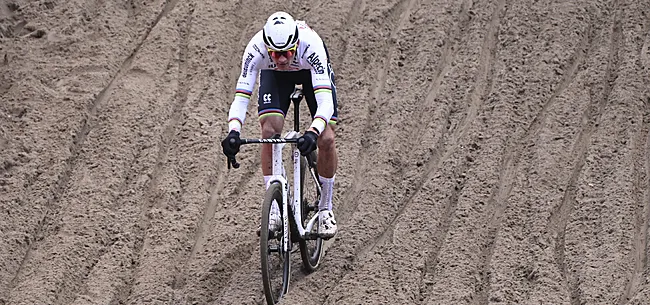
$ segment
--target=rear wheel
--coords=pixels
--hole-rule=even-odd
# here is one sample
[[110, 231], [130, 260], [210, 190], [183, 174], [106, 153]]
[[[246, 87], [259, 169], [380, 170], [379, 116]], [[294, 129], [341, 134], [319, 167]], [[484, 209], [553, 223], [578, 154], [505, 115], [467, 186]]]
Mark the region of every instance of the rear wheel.
[[272, 305], [279, 301], [281, 297], [288, 292], [290, 276], [290, 263], [289, 252], [283, 248], [284, 225], [278, 230], [274, 232], [269, 230], [269, 217], [272, 204], [275, 200], [281, 207], [282, 199], [282, 191], [279, 183], [273, 183], [266, 191], [262, 207], [262, 218], [260, 232], [260, 247], [261, 265], [263, 288], [267, 304]]
[[[301, 187], [301, 206], [303, 227], [305, 227], [311, 218], [318, 213], [318, 205], [320, 198], [320, 194], [317, 168], [316, 166], [317, 154], [315, 151], [310, 154], [313, 161], [313, 167], [308, 166], [306, 157], [301, 157], [301, 175], [300, 179]], [[301, 258], [306, 272], [309, 273], [315, 271], [319, 266], [322, 256], [322, 248], [323, 240], [319, 237], [312, 239], [302, 239], [298, 242], [301, 254]], [[312, 228], [312, 232], [316, 234], [317, 228]]]

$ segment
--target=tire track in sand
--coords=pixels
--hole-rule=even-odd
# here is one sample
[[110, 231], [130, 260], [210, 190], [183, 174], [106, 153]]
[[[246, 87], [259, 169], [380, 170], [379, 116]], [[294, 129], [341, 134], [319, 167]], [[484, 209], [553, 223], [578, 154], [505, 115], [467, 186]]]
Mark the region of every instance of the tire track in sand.
[[[442, 79], [452, 67], [451, 63], [456, 56], [457, 46], [470, 22], [469, 12], [473, 5], [473, 0], [463, 2], [461, 8], [460, 21], [451, 33], [445, 40], [445, 48], [442, 54], [438, 70], [436, 76], [429, 89], [427, 96], [421, 104], [433, 104], [436, 97], [438, 96]], [[420, 177], [419, 181], [415, 185], [414, 191], [404, 199], [396, 213], [387, 226], [366, 251], [362, 252], [366, 254], [371, 252], [379, 245], [383, 244], [388, 236], [393, 230], [396, 222], [406, 209], [413, 202], [413, 198], [421, 191], [423, 186], [430, 178], [435, 169], [440, 167], [441, 162], [455, 150], [446, 151], [443, 155], [441, 152], [445, 135], [443, 135], [436, 144], [431, 157], [426, 165], [426, 169]], [[458, 133], [452, 136], [454, 143], [458, 143], [476, 116], [481, 101], [472, 97], [472, 102], [469, 107], [467, 116], [463, 119], [462, 128], [456, 130]], [[415, 116], [415, 121], [423, 123], [415, 125], [423, 126], [426, 119], [426, 112], [420, 111]], [[412, 132], [416, 135], [411, 143], [418, 143], [422, 135], [420, 133]], [[457, 197], [456, 191], [452, 194], [452, 198]], [[451, 211], [453, 204], [445, 211]], [[445, 128], [445, 132], [451, 129]], [[403, 145], [408, 148], [411, 145]]]
[[371, 93], [365, 118], [365, 125], [363, 128], [361, 146], [354, 171], [355, 171], [354, 177], [352, 181], [355, 181], [347, 193], [342, 201], [346, 204], [341, 206], [339, 214], [341, 223], [346, 223], [357, 208], [359, 201], [353, 199], [358, 198], [363, 188], [363, 183], [359, 183], [367, 172], [369, 149], [371, 148], [374, 128], [376, 122], [380, 122], [382, 112], [378, 107], [378, 101], [385, 86], [388, 74], [388, 68], [390, 60], [395, 52], [395, 43], [390, 43], [395, 41], [399, 32], [405, 25], [407, 21], [415, 0], [399, 0], [389, 11], [390, 15], [397, 19], [397, 24], [392, 29], [382, 49], [388, 50], [380, 63], [380, 67], [376, 77], [377, 81]]
[[[338, 31], [339, 32], [346, 31], [344, 30], [350, 28], [350, 25], [359, 20], [360, 14], [364, 11], [365, 7], [365, 0], [354, 0], [352, 7], [350, 11], [347, 16], [346, 20], [342, 26]], [[336, 63], [343, 63], [347, 57], [348, 49], [351, 41], [350, 36], [346, 35], [343, 42], [339, 57], [331, 61], [333, 66]]]
[[[649, 57], [648, 53], [650, 52], [649, 50], [650, 42], [650, 11], [647, 9], [644, 14], [647, 16], [646, 22], [644, 28], [645, 37], [644, 42], [640, 51], [640, 55], [639, 56], [641, 64], [645, 67], [649, 67], [650, 65]], [[647, 83], [647, 78], [646, 80], [646, 85]]]
[[[459, 126], [451, 136], [451, 144], [444, 154], [432, 163], [427, 164], [426, 174], [422, 176], [415, 193], [408, 198], [407, 204], [411, 203], [416, 194], [420, 192], [424, 184], [431, 179], [431, 174], [441, 166], [442, 162], [458, 150], [461, 140], [467, 133], [478, 115], [478, 111], [483, 104], [483, 101], [492, 88], [493, 64], [495, 59], [498, 40], [498, 35], [501, 24], [501, 19], [506, 13], [509, 6], [507, 0], [501, 0], [495, 5], [479, 58], [479, 67], [477, 73], [477, 84], [486, 84], [474, 87], [470, 95], [470, 105], [465, 116]], [[415, 298], [426, 304], [427, 286], [427, 275], [433, 272], [435, 267], [438, 263], [441, 249], [446, 235], [448, 234], [454, 213], [458, 204], [459, 197], [464, 187], [465, 174], [469, 161], [464, 159], [455, 171], [456, 184], [453, 190], [450, 190], [451, 196], [444, 210], [444, 216], [435, 232], [437, 232], [431, 240], [440, 242], [432, 243], [430, 255], [425, 258], [419, 284], [419, 295]], [[510, 177], [511, 173], [499, 177]], [[505, 157], [505, 164], [509, 163]], [[465, 24], [462, 28], [468, 27]]]
[[[178, 272], [174, 277], [172, 285], [173, 289], [181, 289], [185, 287], [189, 269], [188, 266], [203, 249], [208, 238], [207, 234], [213, 226], [213, 219], [221, 202], [226, 198], [238, 198], [241, 190], [246, 189], [245, 185], [252, 179], [260, 165], [259, 160], [255, 158], [255, 161], [237, 170], [244, 172], [235, 184], [239, 186], [227, 195], [223, 194], [229, 170], [225, 166], [219, 166], [215, 181], [211, 183], [208, 201], [199, 221], [190, 252], [177, 267]], [[219, 295], [226, 286], [230, 279], [245, 261], [241, 259], [254, 251], [257, 241], [238, 245], [232, 250], [224, 254], [222, 259], [212, 266], [210, 271], [219, 275], [211, 280], [216, 286], [210, 295]], [[234, 83], [239, 73], [239, 61], [229, 61], [230, 71], [237, 71], [232, 73], [226, 71], [222, 72], [223, 85], [227, 87], [225, 92], [231, 92], [230, 84]], [[205, 80], [202, 91], [197, 99], [201, 100], [213, 83], [209, 81], [212, 75], [199, 77]], [[244, 29], [246, 25], [251, 22], [249, 18], [237, 18], [235, 24], [236, 28]], [[250, 38], [246, 30], [239, 37], [240, 45], [245, 45]], [[243, 11], [244, 1], [238, 1], [232, 11]], [[254, 1], [253, 6], [259, 6], [259, 1]], [[209, 62], [214, 62], [216, 58], [212, 58]], [[190, 35], [189, 31], [185, 34]]]
[[[341, 202], [347, 203], [340, 205], [339, 209], [340, 211], [339, 222], [344, 223], [348, 220], [346, 215], [351, 215], [357, 208], [358, 204], [350, 204], [350, 199], [358, 196], [361, 191], [361, 185], [354, 183]], [[349, 25], [355, 22], [359, 19], [366, 8], [365, 0], [355, 0], [344, 24], [344, 28], [349, 28]], [[354, 162], [354, 181], [359, 181], [358, 179], [362, 176], [365, 168], [365, 156], [363, 152], [367, 149], [362, 142], [362, 147], [359, 151], [357, 158], [363, 162]], [[354, 39], [349, 36], [346, 39], [343, 43], [343, 47], [339, 57], [336, 61], [332, 60], [332, 64], [336, 65], [337, 62], [343, 64], [347, 58], [350, 45]], [[376, 106], [377, 96], [372, 96], [367, 107], [366, 122], [364, 128], [363, 135], [367, 134], [371, 124], [370, 113], [372, 107]], [[388, 59], [384, 58], [384, 62]]]
[[624, 290], [618, 302], [619, 305], [627, 304], [637, 291], [640, 284], [643, 280], [643, 273], [647, 266], [648, 238], [648, 234], [650, 215], [650, 128], [650, 100], [645, 100], [645, 112], [643, 116], [643, 127], [637, 139], [637, 143], [645, 143], [644, 147], [635, 147], [639, 160], [644, 160], [644, 174], [637, 170], [635, 173], [635, 189], [637, 196], [636, 200], [639, 207], [636, 213], [636, 217], [634, 239], [634, 244], [631, 253], [634, 268], [628, 276]]
[[107, 101], [115, 87], [116, 81], [126, 74], [130, 69], [134, 58], [143, 44], [147, 39], [152, 30], [167, 13], [171, 10], [178, 0], [169, 0], [165, 5], [163, 9], [153, 21], [151, 26], [149, 26], [136, 46], [129, 56], [123, 61], [118, 70], [105, 87], [97, 94], [95, 98], [88, 107], [88, 111], [86, 116], [83, 120], [82, 126], [74, 136], [73, 142], [70, 148], [70, 156], [66, 159], [63, 171], [60, 175], [52, 190], [53, 195], [51, 200], [48, 201], [45, 207], [45, 213], [39, 221], [37, 229], [30, 239], [32, 241], [21, 261], [20, 265], [10, 282], [5, 294], [8, 294], [16, 285], [19, 277], [27, 261], [29, 261], [38, 241], [44, 239], [43, 227], [51, 214], [56, 213], [58, 202], [69, 183], [74, 168], [76, 164], [87, 136], [92, 128], [91, 122], [97, 115], [97, 109], [99, 105], [103, 104]]
[[[337, 280], [333, 289], [341, 285], [341, 280], [368, 256], [378, 245], [383, 244], [392, 232], [396, 221], [403, 213], [409, 204], [420, 191], [435, 169], [439, 167], [444, 157], [452, 154], [453, 149], [441, 154], [444, 139], [447, 135], [443, 135], [436, 144], [420, 178], [414, 185], [414, 191], [404, 199], [397, 211], [397, 213], [379, 235], [375, 236], [368, 244], [357, 252], [349, 268]], [[443, 78], [451, 68], [451, 64], [456, 55], [458, 43], [464, 35], [470, 21], [470, 10], [472, 6], [472, 0], [466, 0], [461, 5], [460, 20], [444, 40], [444, 46], [435, 77], [431, 83], [426, 96], [422, 104], [432, 104], [439, 93]], [[445, 219], [449, 219], [453, 214], [461, 185], [456, 185], [451, 197], [450, 201], [445, 210]], [[356, 183], [343, 202], [349, 202], [360, 194], [362, 185]], [[472, 120], [466, 118], [463, 125], [466, 128], [456, 129], [456, 133], [452, 136], [455, 144], [462, 136], [460, 131], [466, 129]], [[365, 161], [357, 163], [355, 181], [359, 181], [360, 176], [365, 174]], [[356, 208], [356, 204], [352, 206], [344, 206], [342, 216], [350, 216]], [[386, 80], [386, 64], [379, 73], [382, 88]], [[424, 113], [419, 111], [416, 115], [416, 121], [420, 122], [424, 121]], [[366, 130], [368, 130], [372, 120], [370, 116], [373, 105], [370, 105]], [[400, 18], [400, 24], [408, 20], [406, 12], [402, 12]], [[373, 101], [376, 101], [383, 88], [375, 90]], [[399, 32], [401, 26], [396, 28], [391, 34], [393, 40]], [[386, 59], [391, 58], [393, 52], [389, 52]], [[330, 300], [326, 298], [322, 304], [326, 304]], [[417, 140], [422, 135], [415, 133]], [[412, 8], [413, 2], [408, 7]], [[449, 131], [446, 127], [443, 131]], [[458, 145], [452, 145], [455, 149]], [[448, 224], [444, 220], [443, 225]]]
[[[369, 96], [366, 115], [365, 116], [365, 124], [363, 125], [361, 147], [355, 162], [353, 183], [348, 190], [342, 197], [343, 204], [339, 207], [338, 217], [340, 223], [347, 223], [357, 209], [359, 201], [353, 199], [359, 197], [364, 186], [360, 181], [363, 181], [362, 176], [366, 174], [368, 167], [368, 158], [372, 142], [373, 126], [380, 121], [382, 112], [378, 108], [380, 96], [386, 85], [388, 74], [388, 69], [390, 61], [396, 51], [396, 44], [394, 43], [401, 29], [405, 26], [414, 4], [415, 0], [400, 0], [389, 9], [385, 20], [395, 22], [382, 48], [387, 51], [380, 61], [376, 77], [376, 84]], [[345, 24], [348, 24], [365, 9], [365, 1], [357, 1]], [[343, 274], [337, 278], [332, 290], [337, 288], [340, 284], [342, 279], [354, 268], [346, 268]], [[359, 253], [365, 253], [363, 251], [357, 252], [353, 259], [353, 264], [358, 262]], [[344, 60], [346, 52], [352, 38], [345, 43], [345, 52], [342, 53]], [[320, 304], [327, 304], [329, 297], [326, 296]], [[324, 249], [326, 252], [330, 244], [324, 244]], [[357, 13], [353, 13], [356, 9]]]
[[[210, 195], [207, 206], [201, 218], [199, 226], [189, 256], [182, 261], [182, 266], [178, 268], [179, 272], [175, 277], [172, 286], [175, 289], [180, 289], [184, 287], [187, 279], [189, 268], [189, 264], [196, 257], [198, 253], [202, 252], [208, 239], [208, 235], [213, 225], [213, 218], [217, 211], [219, 204], [223, 202], [227, 198], [239, 198], [239, 193], [241, 189], [246, 189], [245, 185], [253, 178], [260, 166], [260, 162], [253, 162], [244, 169], [245, 174], [234, 184], [240, 186], [227, 194], [223, 194], [226, 183], [227, 170], [219, 172], [217, 179], [210, 191]], [[258, 243], [258, 239], [254, 239], [249, 242], [238, 244], [231, 250], [223, 254], [221, 259], [211, 266], [209, 272], [217, 276], [210, 277], [210, 282], [215, 285], [210, 293], [211, 296], [220, 295], [223, 290], [227, 288], [232, 277], [236, 275], [241, 266], [248, 262], [241, 258], [250, 257], [255, 250]]]
[[484, 248], [481, 254], [481, 266], [478, 273], [481, 277], [476, 293], [472, 301], [476, 304], [489, 304], [490, 284], [490, 268], [497, 236], [507, 207], [506, 203], [512, 189], [520, 161], [525, 150], [521, 148], [531, 147], [528, 143], [534, 143], [534, 137], [538, 135], [542, 125], [546, 118], [548, 109], [554, 104], [557, 99], [575, 79], [580, 66], [584, 63], [588, 50], [595, 34], [593, 24], [589, 24], [576, 50], [569, 60], [570, 64], [563, 72], [563, 77], [554, 91], [533, 119], [523, 135], [508, 146], [501, 168], [498, 182], [488, 201], [487, 206], [495, 206], [496, 208], [488, 223], [488, 233]]
[[[188, 49], [186, 37], [191, 25], [191, 16], [193, 8], [190, 13], [189, 20], [186, 20], [185, 29], [181, 29], [182, 35], [181, 45], [179, 49], [179, 88], [174, 98], [174, 103], [171, 117], [164, 130], [160, 141], [158, 144], [158, 153], [156, 157], [155, 165], [152, 171], [151, 178], [146, 187], [144, 198], [148, 198], [148, 202], [142, 205], [138, 224], [135, 226], [134, 235], [136, 239], [133, 252], [135, 255], [134, 263], [128, 267], [130, 273], [125, 281], [128, 284], [120, 290], [121, 294], [115, 296], [114, 302], [121, 304], [125, 304], [131, 294], [135, 280], [135, 272], [139, 266], [146, 238], [145, 236], [150, 224], [150, 220], [148, 216], [149, 211], [154, 207], [157, 199], [155, 195], [157, 185], [165, 164], [172, 142], [175, 129], [181, 115], [181, 111], [187, 100], [188, 88], [186, 76], [187, 74], [187, 59]], [[147, 30], [145, 35], [131, 55], [128, 59], [128, 64], [123, 66], [125, 72], [130, 70], [133, 59], [152, 31], [159, 23], [164, 18], [174, 9], [179, 0], [168, 0], [152, 24]]]
[[[648, 259], [647, 255], [649, 250], [648, 246], [650, 215], [650, 98], [646, 94], [645, 107], [642, 129], [636, 142], [637, 155], [639, 160], [644, 160], [645, 173], [641, 173], [639, 169], [636, 172], [635, 187], [637, 198], [639, 209], [637, 210], [634, 239], [634, 246], [631, 252], [634, 263], [634, 268], [628, 276], [626, 285], [618, 303], [619, 305], [628, 304], [630, 300], [638, 290], [640, 284], [643, 280], [643, 273], [646, 269], [648, 264]], [[647, 57], [648, 45], [650, 38], [650, 17], [647, 17], [644, 29], [644, 42], [640, 50], [640, 66], [638, 70], [646, 72], [642, 74], [642, 76], [647, 93], [650, 85], [648, 70], [642, 67], [647, 67]], [[641, 147], [640, 143], [644, 143], [645, 137], [645, 147]]]
[[316, 12], [321, 12], [324, 5], [325, 6], [330, 0], [321, 0], [316, 3], [312, 4], [310, 2], [310, 9], [308, 13], [304, 15], [304, 18], [302, 19], [308, 20], [311, 18], [315, 11]]
[[[453, 149], [450, 149], [441, 154], [444, 136], [442, 136], [436, 145], [429, 160], [426, 165], [426, 169], [420, 177], [419, 181], [415, 184], [414, 191], [404, 199], [396, 213], [382, 232], [361, 254], [366, 255], [370, 253], [385, 242], [387, 237], [391, 235], [398, 218], [402, 215], [408, 206], [413, 202], [413, 198], [421, 191], [423, 186], [430, 178], [435, 169], [440, 167], [441, 163], [453, 153], [458, 145], [452, 145]], [[431, 104], [438, 95], [442, 79], [447, 73], [451, 67], [451, 63], [456, 56], [457, 44], [450, 41], [459, 41], [468, 25], [470, 20], [469, 11], [472, 7], [472, 0], [464, 1], [461, 11], [461, 21], [449, 37], [446, 38], [445, 47], [440, 63], [440, 67], [424, 101], [422, 104]], [[461, 127], [451, 136], [454, 144], [458, 144], [460, 140], [476, 117], [478, 108], [480, 107], [481, 102], [477, 94], [477, 98], [473, 98], [467, 114], [460, 125]], [[463, 187], [457, 184], [450, 200], [451, 204], [447, 206], [445, 215], [450, 218], [453, 214], [454, 206], [453, 202], [457, 201], [459, 190]], [[418, 112], [416, 115], [416, 122], [425, 122], [425, 112]], [[413, 142], [417, 143], [422, 135], [415, 133], [413, 134], [417, 134]]]
[[578, 279], [574, 278], [567, 269], [565, 251], [565, 240], [566, 228], [575, 206], [577, 190], [577, 182], [582, 172], [585, 162], [592, 136], [599, 123], [613, 88], [619, 66], [619, 45], [622, 39], [621, 18], [621, 12], [618, 0], [614, 4], [615, 18], [610, 36], [609, 55], [608, 63], [603, 81], [603, 89], [599, 96], [594, 97], [597, 93], [590, 93], [591, 102], [583, 115], [583, 125], [571, 154], [576, 161], [560, 204], [551, 214], [548, 231], [551, 239], [555, 239], [555, 256], [556, 264], [561, 274], [566, 287], [571, 294], [570, 299], [572, 305], [578, 305], [582, 304], [581, 292]]
[[[182, 297], [194, 302], [213, 302], [221, 296], [241, 276], [239, 272], [248, 262], [246, 258], [250, 257], [256, 249], [257, 239], [239, 239], [228, 249], [220, 250], [218, 255], [208, 262], [202, 252], [211, 250], [213, 246], [207, 244], [215, 225], [215, 218], [218, 213], [228, 209], [229, 199], [236, 198], [241, 198], [242, 193], [250, 188], [250, 183], [258, 173], [260, 162], [259, 158], [246, 158], [246, 162], [242, 162], [242, 168], [233, 171], [227, 170], [225, 164], [218, 166], [211, 183], [208, 201], [202, 213], [190, 253], [177, 268], [178, 272], [174, 277], [173, 288], [184, 291]], [[234, 27], [245, 30], [230, 32], [223, 35], [236, 35], [240, 45], [245, 45], [252, 36], [258, 29], [249, 21], [259, 17], [253, 16], [240, 15], [233, 18]], [[219, 71], [217, 78], [222, 80], [221, 84], [224, 92], [232, 92], [231, 84], [235, 82], [240, 72], [240, 62], [220, 59], [218, 55], [209, 61], [220, 61], [229, 68]], [[259, 0], [249, 4], [239, 0], [234, 6], [225, 9], [225, 13], [232, 12], [245, 12], [244, 7], [261, 5]], [[208, 266], [202, 270], [199, 280], [188, 280], [188, 275], [200, 265], [205, 266], [206, 262]], [[203, 77], [204, 83], [201, 98], [211, 85], [210, 81], [212, 74], [207, 77]], [[254, 110], [250, 108], [247, 117], [253, 117]], [[197, 297], [187, 297], [197, 293]], [[253, 95], [257, 94], [255, 87]], [[253, 147], [248, 150], [254, 152]]]

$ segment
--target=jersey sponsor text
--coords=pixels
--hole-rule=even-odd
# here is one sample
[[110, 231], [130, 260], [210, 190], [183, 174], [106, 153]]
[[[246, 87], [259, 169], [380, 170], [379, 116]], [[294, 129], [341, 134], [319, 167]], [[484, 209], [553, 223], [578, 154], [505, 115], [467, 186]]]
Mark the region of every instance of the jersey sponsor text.
[[322, 64], [317, 54], [315, 52], [308, 56], [308, 61], [312, 66], [316, 72], [318, 74], [322, 74], [324, 73], [324, 69]]
[[242, 76], [245, 77], [247, 77], [248, 72], [249, 68], [249, 66], [251, 62], [254, 57], [255, 56], [251, 53], [248, 53], [247, 57], [245, 60], [244, 67], [242, 72]]

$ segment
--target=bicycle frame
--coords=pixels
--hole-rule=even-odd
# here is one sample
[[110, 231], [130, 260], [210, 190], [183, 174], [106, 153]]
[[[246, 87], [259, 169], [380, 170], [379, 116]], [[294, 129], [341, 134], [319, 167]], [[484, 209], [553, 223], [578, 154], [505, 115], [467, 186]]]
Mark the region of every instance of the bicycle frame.
[[[291, 197], [291, 201], [294, 219], [300, 238], [305, 239], [314, 239], [318, 234], [310, 234], [314, 224], [318, 219], [318, 212], [309, 221], [306, 227], [303, 227], [302, 222], [301, 189], [300, 181], [301, 173], [301, 168], [300, 164], [301, 156], [300, 152], [296, 145], [299, 135], [299, 119], [298, 104], [303, 97], [301, 89], [297, 89], [291, 96], [295, 106], [294, 117], [294, 126], [293, 130], [288, 131], [283, 138], [255, 139], [241, 139], [241, 144], [273, 144], [272, 155], [272, 175], [266, 186], [267, 190], [272, 183], [277, 183], [281, 184], [283, 202], [282, 203], [282, 211], [288, 211], [289, 197]], [[289, 183], [285, 176], [285, 171], [282, 153], [284, 148], [287, 143], [292, 144], [293, 182], [293, 194], [289, 194]], [[285, 251], [289, 251], [288, 235], [289, 233], [287, 213], [282, 213], [284, 229], [284, 242], [283, 246]], [[315, 180], [319, 194], [322, 190], [317, 178], [314, 176], [313, 171], [309, 171], [311, 178]], [[228, 160], [228, 166], [232, 165], [236, 168], [240, 167], [234, 158]]]
[[[294, 221], [299, 235], [302, 239], [308, 239], [312, 237], [310, 233], [315, 223], [318, 219], [318, 214], [315, 214], [309, 221], [306, 226], [302, 226], [302, 210], [300, 194], [301, 194], [301, 187], [300, 183], [301, 169], [300, 163], [301, 155], [299, 149], [295, 146], [299, 135], [298, 131], [292, 130], [286, 133], [285, 138], [257, 139], [241, 139], [241, 144], [254, 144], [258, 143], [267, 144], [273, 144], [272, 155], [272, 174], [266, 186], [267, 189], [272, 183], [278, 183], [281, 185], [283, 201], [282, 203], [282, 211], [288, 211], [289, 200], [291, 201]], [[282, 153], [287, 143], [292, 144], [293, 182], [293, 192], [289, 194], [289, 183], [285, 175], [285, 171]], [[287, 213], [283, 213], [284, 235], [284, 248], [289, 250], [288, 239], [289, 230], [288, 225]], [[309, 171], [312, 179], [318, 181], [311, 171]], [[320, 185], [316, 183], [319, 192], [322, 191]]]
[[[309, 238], [308, 234], [312, 229], [314, 224], [318, 218], [317, 214], [311, 218], [304, 228], [302, 222], [301, 190], [300, 180], [301, 174], [301, 170], [300, 161], [301, 157], [300, 152], [293, 141], [273, 145], [273, 175], [269, 181], [268, 187], [272, 183], [277, 182], [281, 184], [283, 195], [283, 211], [288, 211], [288, 202], [291, 198], [294, 221], [300, 237], [304, 239]], [[285, 173], [282, 152], [286, 143], [293, 143], [292, 147], [293, 179], [293, 192], [289, 195], [288, 188], [288, 182], [283, 173]], [[284, 139], [297, 139], [298, 135], [298, 131], [293, 130], [285, 135]], [[288, 234], [288, 228], [284, 227], [285, 234]], [[312, 179], [316, 179], [311, 171]], [[289, 223], [283, 219], [285, 225]], [[318, 183], [317, 186], [320, 192], [320, 186]], [[288, 236], [284, 236], [286, 242]], [[283, 213], [284, 218], [287, 213]]]

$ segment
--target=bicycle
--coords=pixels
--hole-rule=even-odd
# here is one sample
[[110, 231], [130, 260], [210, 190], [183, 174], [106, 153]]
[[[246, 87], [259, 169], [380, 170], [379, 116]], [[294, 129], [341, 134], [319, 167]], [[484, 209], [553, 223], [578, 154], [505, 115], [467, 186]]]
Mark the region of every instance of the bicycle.
[[[272, 138], [260, 139], [241, 139], [241, 144], [273, 144], [273, 174], [265, 194], [262, 207], [261, 227], [258, 233], [260, 240], [260, 251], [263, 287], [267, 304], [272, 305], [288, 293], [291, 268], [290, 258], [293, 248], [293, 243], [298, 242], [301, 255], [302, 264], [307, 274], [315, 271], [319, 266], [323, 253], [323, 240], [318, 234], [313, 232], [314, 225], [318, 219], [318, 205], [321, 194], [321, 185], [319, 181], [316, 160], [318, 155], [315, 151], [306, 157], [302, 156], [296, 145], [299, 135], [299, 103], [303, 99], [302, 86], [297, 85], [290, 97], [294, 104], [294, 124], [293, 129], [289, 131], [281, 138], [279, 134]], [[293, 163], [293, 184], [284, 175], [283, 149], [286, 144], [291, 144], [292, 148], [291, 158]], [[269, 214], [274, 200], [279, 205], [282, 222], [279, 232], [269, 230]], [[272, 261], [274, 255], [279, 256], [282, 273], [281, 277], [275, 276], [272, 271], [277, 271]], [[228, 167], [238, 168], [239, 164], [234, 157], [228, 159]], [[305, 184], [305, 178], [307, 171], [310, 175], [312, 183]], [[276, 280], [280, 280], [280, 286], [272, 285]], [[305, 191], [311, 186], [316, 188], [310, 192]], [[289, 187], [293, 185], [293, 193]]]

